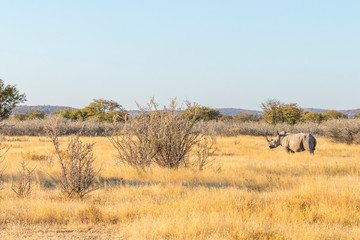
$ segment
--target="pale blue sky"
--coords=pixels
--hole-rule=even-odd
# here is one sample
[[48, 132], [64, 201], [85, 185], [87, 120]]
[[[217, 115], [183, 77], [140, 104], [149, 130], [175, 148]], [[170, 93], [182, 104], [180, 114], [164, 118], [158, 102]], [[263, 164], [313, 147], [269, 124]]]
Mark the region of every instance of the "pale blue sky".
[[162, 105], [175, 96], [180, 101], [188, 99], [210, 107], [232, 107], [252, 109], [260, 109], [260, 104], [270, 98], [276, 98], [284, 102], [295, 102], [304, 107], [312, 107], [338, 109], [360, 108], [360, 1], [324, 1], [308, 0], [296, 1], [184, 0], [172, 1], [144, 0], [140, 1], [80, 0], [63, 0], [59, 1], [43, 0], [0, 0], [0, 77], [7, 83], [14, 84], [28, 96], [28, 105], [46, 104], [84, 107], [96, 98], [113, 99], [128, 109], [136, 109], [135, 100], [144, 105], [153, 95]]

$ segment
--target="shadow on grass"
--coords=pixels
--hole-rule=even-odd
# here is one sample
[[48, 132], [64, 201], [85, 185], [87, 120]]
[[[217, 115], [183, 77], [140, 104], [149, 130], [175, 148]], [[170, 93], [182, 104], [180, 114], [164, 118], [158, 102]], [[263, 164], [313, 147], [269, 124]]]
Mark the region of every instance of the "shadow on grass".
[[[212, 189], [210, 188], [219, 189], [235, 188], [240, 189], [246, 189], [250, 191], [264, 191], [268, 190], [273, 187], [271, 184], [253, 184], [248, 182], [244, 183], [237, 183], [215, 182], [182, 182], [181, 185], [187, 188], [197, 188], [202, 187]], [[162, 183], [158, 181], [153, 181], [135, 180], [119, 178], [99, 178], [99, 182], [101, 187], [113, 187], [126, 186], [133, 187], [154, 186]]]
[[155, 181], [147, 181], [135, 180], [119, 178], [114, 178], [116, 177], [109, 178], [99, 177], [99, 179], [98, 180], [101, 187], [115, 187], [124, 186], [135, 187], [150, 186], [157, 185], [161, 182]]
[[[266, 191], [273, 189], [275, 185], [269, 182], [265, 183], [254, 183], [247, 181], [248, 182], [240, 183], [214, 182], [174, 182], [174, 184], [179, 184], [183, 187], [191, 189], [197, 188], [220, 189], [224, 189], [233, 188], [259, 192]], [[112, 188], [121, 187], [147, 187], [160, 185], [165, 183], [159, 181], [145, 180], [140, 180], [128, 179], [112, 177], [111, 178], [99, 177], [96, 183], [101, 188], [114, 187]], [[39, 174], [33, 178], [33, 184], [38, 184], [44, 189], [54, 189], [60, 186], [60, 180], [57, 178], [53, 178], [48, 176], [44, 174]], [[0, 181], [6, 183], [10, 183], [15, 182], [19, 180], [19, 176], [14, 174], [15, 175], [3, 175]]]

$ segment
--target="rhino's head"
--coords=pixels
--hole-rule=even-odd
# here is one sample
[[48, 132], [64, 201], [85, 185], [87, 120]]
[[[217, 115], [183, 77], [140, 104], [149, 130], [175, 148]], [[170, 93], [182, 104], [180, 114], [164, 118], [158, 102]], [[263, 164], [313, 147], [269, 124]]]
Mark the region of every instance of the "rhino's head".
[[269, 145], [269, 148], [272, 148], [270, 149], [278, 147], [280, 145], [280, 141], [281, 137], [285, 136], [286, 135], [286, 131], [281, 131], [283, 132], [278, 133], [280, 132], [277, 132], [277, 136], [273, 139], [269, 140], [266, 136], [266, 139]]

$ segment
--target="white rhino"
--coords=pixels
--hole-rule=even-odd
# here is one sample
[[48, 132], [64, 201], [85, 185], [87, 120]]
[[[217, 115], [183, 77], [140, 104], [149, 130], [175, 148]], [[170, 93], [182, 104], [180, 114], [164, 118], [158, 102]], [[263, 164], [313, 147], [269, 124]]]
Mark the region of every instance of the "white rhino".
[[308, 151], [312, 154], [314, 154], [315, 148], [317, 143], [315, 137], [309, 133], [299, 133], [295, 134], [287, 133], [286, 131], [279, 132], [277, 132], [277, 135], [275, 139], [268, 140], [267, 136], [266, 139], [267, 140], [269, 144], [269, 148], [275, 148], [279, 146], [282, 146], [288, 153], [292, 153], [304, 151]]

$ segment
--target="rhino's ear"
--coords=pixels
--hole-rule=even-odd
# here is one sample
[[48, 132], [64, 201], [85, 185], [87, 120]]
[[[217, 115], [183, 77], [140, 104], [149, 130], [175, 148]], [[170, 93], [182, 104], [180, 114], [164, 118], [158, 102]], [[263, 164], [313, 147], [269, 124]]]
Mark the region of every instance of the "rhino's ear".
[[277, 135], [279, 135], [279, 132], [277, 130]]

